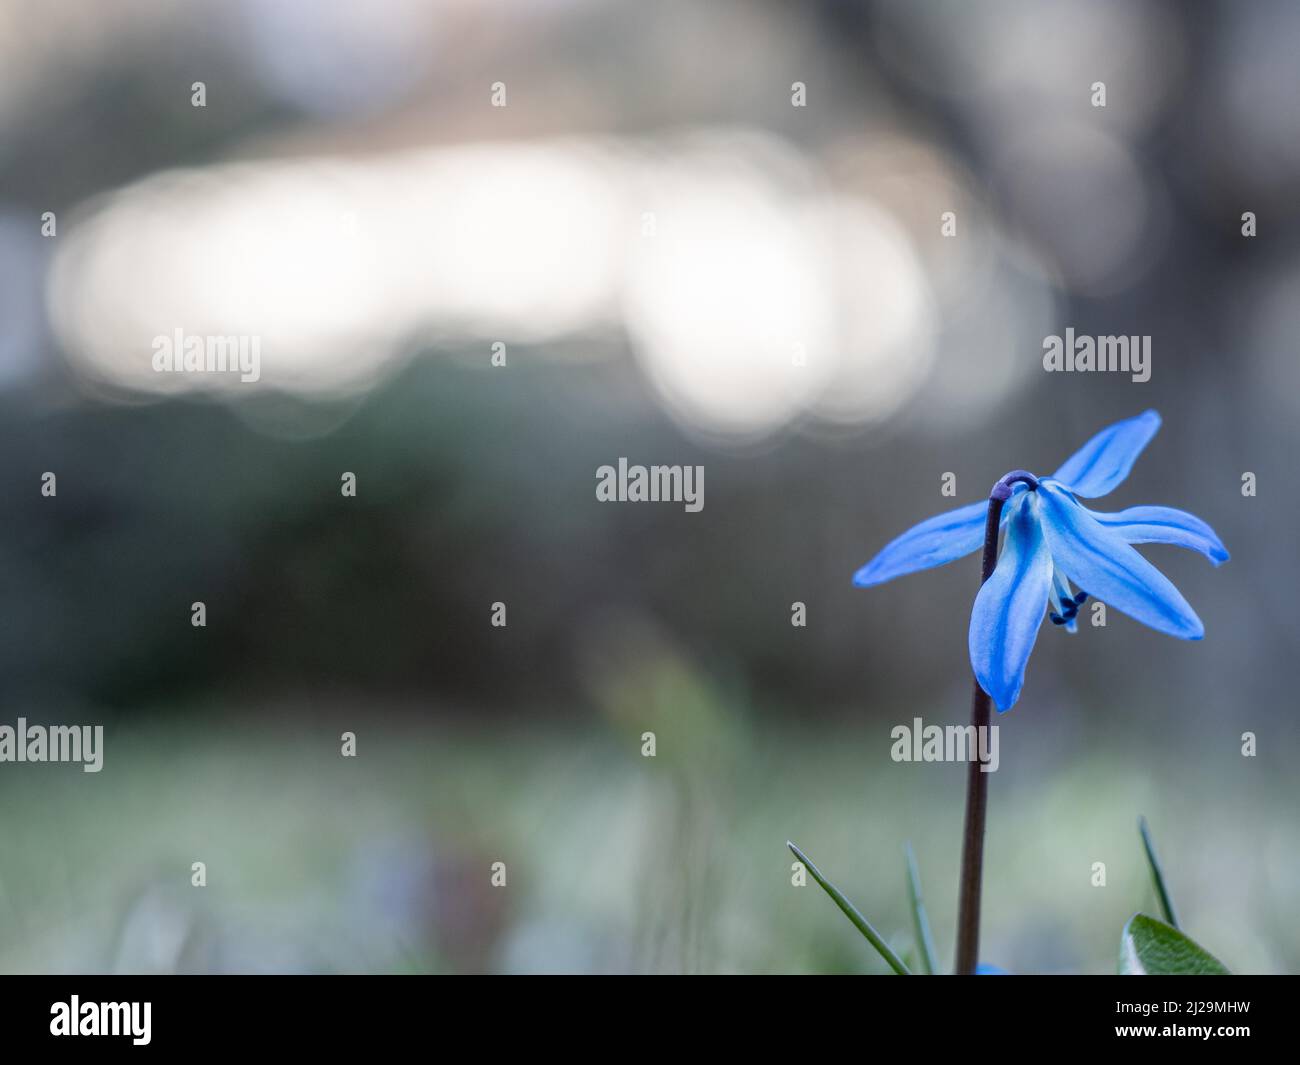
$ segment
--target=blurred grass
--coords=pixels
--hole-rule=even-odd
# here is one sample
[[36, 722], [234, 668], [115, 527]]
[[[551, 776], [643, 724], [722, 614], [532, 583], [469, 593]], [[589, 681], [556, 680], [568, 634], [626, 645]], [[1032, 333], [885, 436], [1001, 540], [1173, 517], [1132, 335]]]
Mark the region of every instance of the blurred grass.
[[[689, 677], [669, 677], [646, 695], [657, 732], [657, 757], [641, 757], [640, 729], [618, 715], [586, 725], [387, 726], [374, 720], [228, 719], [219, 728], [141, 723], [109, 733], [104, 772], [94, 776], [71, 766], [6, 765], [0, 775], [0, 969], [7, 971], [362, 971], [881, 972], [884, 964], [815, 885], [793, 888], [786, 839], [796, 839], [901, 953], [913, 957], [902, 845], [914, 841], [943, 972], [951, 963], [964, 766], [889, 762], [888, 724], [807, 730], [790, 721], [759, 727], [702, 700], [691, 709]], [[1148, 816], [1187, 930], [1235, 971], [1295, 971], [1300, 955], [1292, 889], [1300, 875], [1295, 778], [1243, 760], [1189, 762], [1184, 750], [1153, 759], [1099, 745], [1034, 753], [1034, 734], [1050, 720], [1003, 720], [1002, 767], [992, 782], [985, 890], [984, 959], [1015, 972], [1113, 972], [1121, 926], [1134, 911], [1158, 912], [1135, 824], [1139, 812]], [[358, 758], [341, 758], [338, 736], [345, 727], [358, 732]], [[207, 887], [190, 887], [191, 861], [206, 861]], [[506, 862], [507, 887], [489, 886], [491, 863]], [[1106, 862], [1107, 885], [1092, 887], [1092, 862]], [[1224, 786], [1232, 771], [1254, 775], [1248, 786]]]

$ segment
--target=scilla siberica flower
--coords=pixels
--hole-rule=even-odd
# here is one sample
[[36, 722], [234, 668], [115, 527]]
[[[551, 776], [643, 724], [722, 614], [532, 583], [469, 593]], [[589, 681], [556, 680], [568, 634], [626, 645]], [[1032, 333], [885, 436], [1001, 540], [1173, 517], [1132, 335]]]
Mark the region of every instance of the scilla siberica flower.
[[[1152, 409], [1100, 431], [1048, 478], [1039, 478], [1021, 470], [1005, 476], [993, 492], [1005, 501], [1000, 521], [1007, 534], [995, 569], [976, 596], [969, 631], [969, 650], [975, 677], [1002, 713], [1019, 699], [1027, 663], [1045, 612], [1053, 624], [1074, 633], [1077, 614], [1089, 595], [1163, 633], [1189, 640], [1201, 639], [1205, 630], [1199, 618], [1172, 583], [1130, 545], [1141, 543], [1167, 543], [1198, 550], [1217, 566], [1230, 556], [1210, 526], [1189, 513], [1167, 507], [1137, 506], [1115, 513], [1093, 512], [1078, 501], [1107, 495], [1126, 478], [1134, 462], [1161, 425], [1158, 413]], [[852, 578], [855, 585], [867, 588], [903, 575], [948, 563], [978, 550], [984, 542], [988, 502], [980, 501], [922, 522], [890, 543]]]

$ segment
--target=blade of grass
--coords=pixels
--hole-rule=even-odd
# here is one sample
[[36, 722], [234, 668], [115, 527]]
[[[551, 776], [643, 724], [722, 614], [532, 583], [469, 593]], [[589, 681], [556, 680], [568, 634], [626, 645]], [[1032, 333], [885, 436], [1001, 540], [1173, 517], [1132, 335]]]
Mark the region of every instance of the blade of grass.
[[924, 975], [932, 975], [935, 970], [935, 948], [922, 896], [918, 870], [913, 849], [909, 841], [905, 846], [909, 895], [920, 966]]
[[1176, 929], [1180, 928], [1171, 899], [1167, 889], [1162, 871], [1146, 819], [1140, 815], [1138, 825], [1145, 851], [1150, 867], [1155, 887], [1163, 913], [1166, 922]]
[[835, 886], [825, 879], [817, 868], [793, 842], [787, 841], [787, 846], [799, 861], [854, 925], [864, 936], [898, 975], [911, 975], [910, 971], [872, 926]]

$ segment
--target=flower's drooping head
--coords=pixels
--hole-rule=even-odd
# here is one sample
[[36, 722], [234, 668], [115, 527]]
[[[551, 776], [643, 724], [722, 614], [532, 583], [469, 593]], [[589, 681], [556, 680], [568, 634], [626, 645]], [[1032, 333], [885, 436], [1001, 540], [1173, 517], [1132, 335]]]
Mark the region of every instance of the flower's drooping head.
[[[1209, 525], [1187, 512], [1159, 506], [1139, 506], [1115, 513], [1092, 512], [1078, 501], [1108, 494], [1125, 479], [1137, 457], [1159, 429], [1160, 416], [1152, 409], [1100, 431], [1047, 479], [1018, 470], [999, 481], [993, 492], [1004, 501], [1001, 519], [1005, 537], [995, 570], [976, 595], [969, 633], [969, 648], [974, 675], [1002, 712], [1019, 698], [1027, 663], [1045, 613], [1053, 625], [1075, 632], [1079, 613], [1089, 595], [1163, 633], [1191, 640], [1203, 637], [1203, 624], [1173, 584], [1130, 546], [1139, 543], [1168, 543], [1197, 550], [1217, 566], [1230, 556]], [[855, 585], [867, 587], [968, 555], [983, 545], [988, 502], [980, 501], [922, 522], [890, 543], [852, 578]]]

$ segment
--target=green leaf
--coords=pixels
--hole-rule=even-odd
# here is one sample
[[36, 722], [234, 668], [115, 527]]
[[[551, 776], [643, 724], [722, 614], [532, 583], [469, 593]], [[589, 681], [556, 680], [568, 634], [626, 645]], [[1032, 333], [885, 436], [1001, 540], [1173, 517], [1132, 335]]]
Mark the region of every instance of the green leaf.
[[925, 975], [932, 975], [935, 971], [935, 950], [932, 936], [922, 897], [918, 870], [913, 849], [909, 841], [905, 846], [909, 895], [920, 968]]
[[898, 975], [911, 975], [910, 971], [874, 928], [834, 885], [824, 878], [818, 869], [795, 844], [787, 840], [787, 846], [822, 888]]
[[1124, 928], [1121, 941], [1119, 969], [1121, 975], [1228, 975], [1229, 971], [1215, 958], [1179, 930], [1164, 922], [1140, 913], [1133, 916]]
[[1164, 878], [1145, 817], [1139, 817], [1138, 825], [1145, 851], [1150, 867], [1156, 891], [1165, 920], [1170, 925], [1175, 928], [1180, 927]]

